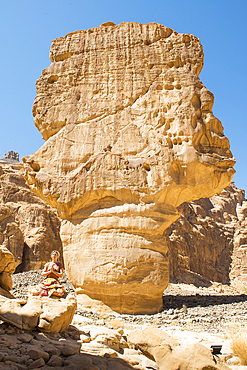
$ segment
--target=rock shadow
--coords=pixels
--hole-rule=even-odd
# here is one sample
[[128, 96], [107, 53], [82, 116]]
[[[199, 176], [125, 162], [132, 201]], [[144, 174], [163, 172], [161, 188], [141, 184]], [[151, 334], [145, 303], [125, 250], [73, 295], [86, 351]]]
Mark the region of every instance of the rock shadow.
[[231, 295], [206, 295], [197, 294], [193, 295], [163, 295], [163, 310], [174, 309], [176, 308], [181, 309], [185, 304], [189, 308], [198, 307], [196, 306], [206, 307], [210, 306], [227, 304], [238, 303], [247, 301], [247, 294]]

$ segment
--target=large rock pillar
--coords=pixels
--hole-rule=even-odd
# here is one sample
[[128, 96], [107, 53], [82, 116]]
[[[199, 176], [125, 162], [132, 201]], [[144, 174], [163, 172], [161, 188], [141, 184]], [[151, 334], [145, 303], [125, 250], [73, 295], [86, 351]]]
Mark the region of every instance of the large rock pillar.
[[36, 153], [24, 159], [26, 170], [25, 178], [33, 191], [57, 210], [63, 220], [61, 232], [63, 243], [66, 272], [78, 291], [103, 301], [115, 310], [124, 313], [149, 313], [159, 311], [162, 307], [162, 293], [169, 281], [167, 249], [163, 231], [178, 218], [177, 207], [183, 202], [211, 196], [226, 187], [232, 179], [234, 161], [220, 121], [214, 117], [212, 110], [214, 97], [205, 87], [198, 77], [203, 65], [203, 51], [199, 40], [194, 35], [180, 34], [160, 24], [123, 23], [118, 25], [109, 22], [97, 28], [72, 33], [53, 41], [50, 53], [51, 65], [43, 71], [37, 83], [37, 94], [33, 107], [34, 122], [47, 142]]

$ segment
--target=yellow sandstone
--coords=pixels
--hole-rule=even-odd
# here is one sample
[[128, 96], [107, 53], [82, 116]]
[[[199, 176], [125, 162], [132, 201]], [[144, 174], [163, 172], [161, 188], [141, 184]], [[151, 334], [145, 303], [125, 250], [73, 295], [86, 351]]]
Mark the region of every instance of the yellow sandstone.
[[212, 113], [214, 98], [198, 77], [203, 65], [203, 51], [199, 39], [189, 34], [180, 34], [160, 24], [122, 23], [118, 25], [109, 22], [96, 28], [71, 33], [52, 42], [50, 54], [51, 65], [43, 71], [37, 83], [37, 93], [33, 108], [34, 121], [46, 142], [36, 153], [23, 159], [26, 164], [25, 178], [33, 191], [58, 211], [59, 216], [63, 219], [61, 230], [66, 271], [68, 276], [79, 292], [104, 302], [114, 310], [123, 313], [152, 313], [162, 309], [162, 293], [169, 281], [168, 250], [163, 233], [179, 216], [177, 208], [180, 204], [218, 193], [229, 184], [234, 173], [233, 166], [235, 162], [230, 151], [228, 139], [224, 136], [222, 124]]

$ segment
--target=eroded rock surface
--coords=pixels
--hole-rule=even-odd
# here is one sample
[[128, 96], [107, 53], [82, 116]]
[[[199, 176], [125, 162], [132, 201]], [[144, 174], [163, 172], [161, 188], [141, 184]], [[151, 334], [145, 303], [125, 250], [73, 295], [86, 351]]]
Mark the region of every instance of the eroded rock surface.
[[10, 370], [42, 369], [71, 370], [126, 370], [137, 369], [141, 370], [158, 369], [174, 370], [179, 368], [186, 370], [230, 370], [217, 356], [213, 356], [210, 350], [199, 343], [186, 345], [177, 341], [166, 333], [151, 327], [141, 330], [129, 331], [121, 328], [117, 330], [91, 325], [81, 325], [71, 326], [63, 333], [52, 334], [46, 333], [39, 333], [35, 331], [27, 332], [5, 324], [0, 324], [0, 342], [1, 346], [0, 357], [0, 368]]
[[20, 329], [29, 330], [38, 330], [49, 333], [56, 333], [65, 331], [69, 326], [72, 321], [77, 304], [76, 298], [70, 295], [69, 295], [64, 299], [56, 299], [44, 297], [31, 297], [23, 306], [18, 300], [5, 298], [5, 302], [0, 305], [0, 319], [5, 322], [15, 326]]
[[50, 54], [51, 65], [45, 69], [37, 83], [37, 94], [33, 107], [34, 120], [46, 142], [36, 153], [24, 159], [27, 171], [25, 177], [31, 189], [45, 201], [57, 209], [60, 217], [64, 219], [61, 230], [66, 271], [72, 283], [80, 292], [102, 301], [118, 312], [133, 313], [150, 313], [162, 309], [162, 293], [168, 283], [168, 248], [162, 236], [165, 229], [179, 217], [178, 206], [185, 201], [189, 202], [202, 197], [209, 197], [220, 191], [231, 182], [234, 160], [230, 151], [228, 139], [224, 136], [221, 122], [212, 114], [213, 94], [207, 90], [198, 77], [203, 65], [203, 52], [199, 39], [190, 34], [180, 34], [160, 24], [121, 23], [117, 26], [110, 22], [97, 28], [71, 33], [52, 42]]
[[247, 261], [246, 257], [247, 235], [246, 227], [247, 223], [247, 203], [244, 190], [239, 189], [232, 183], [227, 187], [218, 195], [215, 195], [209, 199], [200, 199], [189, 204], [185, 203], [178, 208], [182, 213], [179, 219], [164, 232], [164, 237], [166, 237], [170, 256], [170, 277], [172, 282], [180, 282], [204, 285], [212, 281], [217, 281], [226, 284], [232, 283], [240, 287], [247, 283]]
[[158, 329], [150, 327], [143, 330], [137, 330], [130, 333], [127, 340], [147, 356], [156, 362], [160, 370], [174, 370], [178, 369], [189, 370], [201, 370], [210, 369], [215, 370], [219, 369], [226, 370], [230, 368], [222, 363], [217, 356], [214, 356], [210, 350], [199, 343], [188, 345], [181, 345], [175, 340], [164, 332]]
[[[0, 287], [6, 291], [9, 292], [12, 288], [12, 279], [11, 275], [14, 273], [15, 269], [15, 262], [13, 254], [3, 245], [0, 245]], [[1, 213], [0, 216], [1, 218]], [[1, 233], [0, 236], [1, 238]]]
[[43, 268], [44, 264], [50, 259], [50, 254], [52, 250], [56, 249], [62, 252], [62, 246], [59, 232], [60, 230], [60, 221], [56, 214], [54, 209], [52, 209], [30, 190], [22, 176], [24, 172], [23, 163], [18, 162], [11, 160], [13, 163], [8, 162], [7, 160], [0, 160], [0, 245], [8, 249], [14, 255], [17, 272]]

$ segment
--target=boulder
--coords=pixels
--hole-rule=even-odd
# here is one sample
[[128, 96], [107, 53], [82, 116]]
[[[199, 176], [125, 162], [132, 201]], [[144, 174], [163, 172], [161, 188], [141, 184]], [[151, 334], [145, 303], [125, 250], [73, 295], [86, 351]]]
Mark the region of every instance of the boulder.
[[189, 202], [204, 197], [210, 197], [219, 192], [229, 184], [234, 173], [233, 166], [235, 162], [230, 151], [228, 139], [224, 136], [222, 124], [212, 113], [214, 98], [212, 93], [208, 91], [198, 77], [203, 65], [203, 51], [199, 39], [192, 35], [179, 33], [160, 24], [121, 23], [117, 25], [111, 22], [88, 30], [74, 32], [53, 41], [50, 53], [51, 65], [45, 69], [37, 83], [37, 93], [33, 107], [34, 122], [47, 142], [35, 153], [22, 159], [26, 166], [25, 179], [32, 190], [42, 199], [56, 209], [63, 220], [61, 228], [66, 273], [78, 292], [102, 301], [116, 311], [122, 313], [153, 313], [162, 309], [162, 294], [169, 281], [169, 264], [168, 247], [162, 234], [180, 215], [177, 208], [184, 202]]
[[141, 330], [132, 331], [128, 336], [128, 341], [137, 348], [150, 359], [156, 362], [160, 370], [203, 370], [207, 369], [214, 370], [229, 370], [228, 366], [224, 365], [216, 356], [213, 356], [210, 350], [199, 343], [187, 345], [180, 345], [179, 343], [164, 332], [155, 328], [149, 327], [141, 331]]
[[42, 304], [40, 300], [31, 300], [22, 307], [16, 300], [8, 299], [0, 308], [0, 319], [3, 321], [15, 326], [20, 329], [29, 330], [33, 330], [37, 328], [40, 316], [43, 311], [42, 308]]
[[186, 346], [177, 346], [169, 353], [163, 359], [157, 356], [156, 361], [158, 365], [160, 370], [174, 370], [178, 369], [185, 370], [203, 370], [207, 369], [214, 370], [229, 370], [230, 368], [223, 363], [217, 356], [213, 356], [211, 351], [207, 348], [199, 343]]
[[49, 333], [49, 332], [54, 333], [62, 332], [66, 330], [69, 326], [72, 321], [75, 310], [77, 306], [77, 302], [75, 297], [71, 295], [67, 295], [66, 299], [57, 299], [47, 298], [41, 297], [43, 312], [40, 316], [38, 327], [41, 331]]
[[31, 297], [26, 304], [22, 305], [16, 300], [5, 298], [0, 307], [0, 319], [21, 329], [28, 330], [38, 330], [49, 333], [56, 333], [65, 331], [69, 326], [72, 321], [75, 309], [77, 304], [76, 300], [73, 296], [68, 295], [65, 299], [57, 299], [42, 297]]
[[128, 338], [128, 342], [135, 346], [139, 350], [150, 359], [153, 361], [161, 362], [161, 360], [177, 346], [179, 346], [179, 342], [161, 330], [154, 327], [149, 326], [143, 330], [136, 330], [129, 333]]

